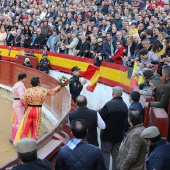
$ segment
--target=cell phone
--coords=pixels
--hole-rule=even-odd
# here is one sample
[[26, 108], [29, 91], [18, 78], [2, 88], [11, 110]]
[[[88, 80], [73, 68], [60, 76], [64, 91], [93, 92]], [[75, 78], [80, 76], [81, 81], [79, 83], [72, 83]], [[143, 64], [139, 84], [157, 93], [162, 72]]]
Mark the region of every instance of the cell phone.
[[146, 85], [149, 86], [150, 86], [150, 85], [149, 81], [146, 81]]

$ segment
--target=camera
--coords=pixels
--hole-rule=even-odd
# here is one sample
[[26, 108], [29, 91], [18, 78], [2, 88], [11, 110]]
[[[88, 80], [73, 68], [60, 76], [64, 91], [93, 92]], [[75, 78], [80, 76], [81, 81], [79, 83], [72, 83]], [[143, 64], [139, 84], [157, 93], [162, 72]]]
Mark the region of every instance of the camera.
[[155, 60], [151, 61], [151, 64], [159, 64], [159, 61], [158, 60]]
[[164, 54], [160, 56], [161, 59], [166, 58], [166, 54]]

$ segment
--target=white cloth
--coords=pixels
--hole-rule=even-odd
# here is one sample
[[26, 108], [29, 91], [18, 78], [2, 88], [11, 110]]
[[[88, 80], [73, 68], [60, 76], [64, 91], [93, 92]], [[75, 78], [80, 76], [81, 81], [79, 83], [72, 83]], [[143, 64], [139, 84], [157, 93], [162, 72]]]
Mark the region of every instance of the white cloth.
[[69, 49], [68, 54], [71, 55], [76, 55], [76, 53], [75, 49], [77, 45], [79, 40], [77, 39], [79, 38], [75, 37], [70, 44], [65, 46], [65, 47]]
[[97, 124], [99, 129], [105, 129], [106, 128], [106, 124], [105, 123], [98, 112], [97, 113]]

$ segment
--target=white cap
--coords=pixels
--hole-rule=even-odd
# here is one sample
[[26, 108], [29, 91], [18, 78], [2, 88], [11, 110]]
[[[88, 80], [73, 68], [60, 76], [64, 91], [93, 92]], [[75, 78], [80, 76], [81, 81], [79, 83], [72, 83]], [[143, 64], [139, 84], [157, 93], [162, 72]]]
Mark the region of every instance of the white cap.
[[160, 135], [159, 129], [158, 128], [154, 126], [151, 126], [147, 128], [142, 131], [141, 136], [142, 138], [147, 139], [151, 139], [157, 137], [159, 135]]

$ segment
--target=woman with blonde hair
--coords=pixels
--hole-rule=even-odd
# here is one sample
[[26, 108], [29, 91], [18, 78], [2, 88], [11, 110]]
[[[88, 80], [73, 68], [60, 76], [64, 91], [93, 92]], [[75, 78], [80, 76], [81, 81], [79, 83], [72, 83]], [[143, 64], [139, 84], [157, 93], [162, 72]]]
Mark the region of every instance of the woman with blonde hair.
[[6, 33], [4, 28], [1, 28], [0, 37], [0, 45], [6, 45], [6, 41], [7, 33]]
[[165, 38], [168, 37], [168, 34], [164, 32], [162, 32], [158, 35], [158, 40], [163, 44], [161, 45], [165, 46]]

